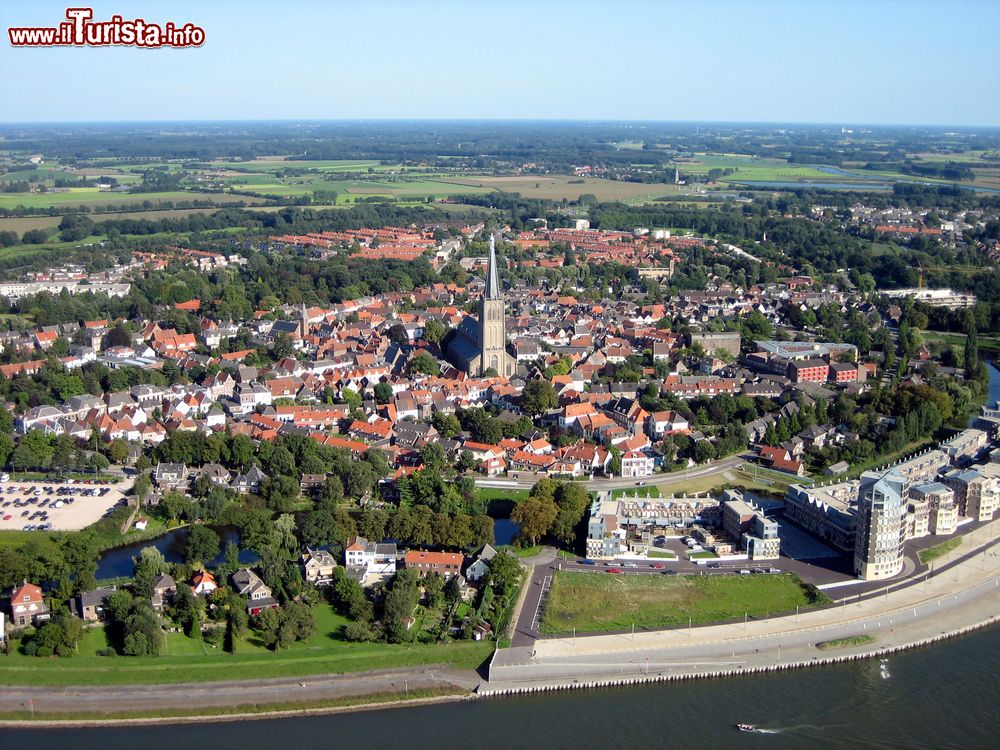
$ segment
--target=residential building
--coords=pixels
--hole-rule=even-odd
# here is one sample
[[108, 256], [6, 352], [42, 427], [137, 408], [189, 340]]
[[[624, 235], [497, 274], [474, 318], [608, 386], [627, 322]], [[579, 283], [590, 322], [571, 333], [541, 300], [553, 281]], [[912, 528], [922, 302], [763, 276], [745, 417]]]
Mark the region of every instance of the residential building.
[[326, 585], [331, 581], [337, 564], [335, 558], [329, 550], [321, 549], [313, 549], [307, 547], [300, 557], [300, 565], [303, 571], [303, 575], [305, 580], [316, 585]]
[[11, 625], [17, 628], [32, 626], [49, 619], [50, 615], [49, 609], [45, 602], [39, 586], [29, 583], [25, 580], [20, 586], [16, 586], [12, 589], [10, 597]]
[[436, 574], [449, 578], [456, 575], [460, 575], [464, 561], [464, 556], [460, 553], [413, 551], [408, 551], [404, 557], [404, 567], [417, 570], [421, 577], [431, 574]]
[[256, 573], [247, 568], [239, 570], [232, 574], [231, 579], [236, 593], [247, 598], [247, 611], [252, 616], [256, 616], [266, 609], [278, 608], [278, 603], [274, 598], [271, 590]]
[[902, 571], [904, 559], [903, 548], [906, 532], [906, 479], [890, 470], [886, 472], [865, 472], [861, 477], [857, 536], [854, 547], [854, 571], [863, 580], [875, 580], [893, 577]]

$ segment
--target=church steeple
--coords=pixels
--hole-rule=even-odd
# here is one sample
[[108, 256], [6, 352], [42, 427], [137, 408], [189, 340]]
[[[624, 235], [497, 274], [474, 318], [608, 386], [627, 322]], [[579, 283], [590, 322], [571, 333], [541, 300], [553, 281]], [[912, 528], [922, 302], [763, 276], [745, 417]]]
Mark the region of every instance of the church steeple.
[[495, 251], [495, 238], [491, 232], [489, 239], [489, 250], [485, 296], [486, 299], [501, 299], [499, 276]]

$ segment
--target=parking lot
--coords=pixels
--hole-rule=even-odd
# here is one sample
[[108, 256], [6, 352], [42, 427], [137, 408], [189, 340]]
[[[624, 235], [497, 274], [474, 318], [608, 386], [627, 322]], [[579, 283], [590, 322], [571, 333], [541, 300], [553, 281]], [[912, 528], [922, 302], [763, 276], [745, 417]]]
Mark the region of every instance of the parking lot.
[[7, 530], [71, 531], [83, 529], [99, 520], [119, 504], [125, 503], [123, 493], [116, 485], [82, 480], [48, 481], [0, 481], [0, 531]]

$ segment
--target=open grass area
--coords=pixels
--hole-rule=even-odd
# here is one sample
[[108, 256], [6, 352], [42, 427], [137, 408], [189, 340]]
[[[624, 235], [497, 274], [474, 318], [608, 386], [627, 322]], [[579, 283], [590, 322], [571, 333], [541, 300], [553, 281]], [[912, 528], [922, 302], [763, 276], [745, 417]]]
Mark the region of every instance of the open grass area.
[[265, 649], [252, 636], [239, 642], [235, 653], [231, 654], [180, 634], [168, 634], [165, 654], [158, 657], [98, 657], [96, 651], [107, 646], [103, 631], [99, 628], [89, 632], [80, 644], [79, 655], [68, 658], [43, 659], [15, 653], [3, 658], [0, 683], [11, 685], [79, 685], [173, 683], [259, 679], [317, 674], [332, 674], [433, 664], [446, 664], [457, 668], [472, 669], [478, 667], [492, 652], [493, 642], [446, 642], [434, 644], [413, 644], [351, 643], [339, 639], [339, 633], [346, 621], [326, 604], [315, 607], [317, 633], [309, 639], [277, 652]]
[[741, 618], [746, 614], [755, 618], [828, 602], [826, 597], [791, 574], [746, 576], [736, 575], [698, 576], [638, 576], [567, 572], [556, 572], [542, 619], [541, 633], [558, 634], [576, 631], [581, 633], [626, 630], [630, 628], [655, 629], [692, 623], [705, 623]]
[[919, 551], [918, 555], [920, 562], [925, 564], [947, 555], [961, 545], [963, 540], [962, 536], [957, 536], [932, 547]]
[[481, 487], [477, 489], [480, 498], [487, 501], [504, 500], [509, 500], [513, 502], [518, 502], [527, 498], [530, 491], [526, 489]]
[[821, 650], [831, 650], [841, 648], [845, 648], [873, 643], [875, 640], [873, 636], [866, 634], [851, 636], [817, 643], [816, 647]]

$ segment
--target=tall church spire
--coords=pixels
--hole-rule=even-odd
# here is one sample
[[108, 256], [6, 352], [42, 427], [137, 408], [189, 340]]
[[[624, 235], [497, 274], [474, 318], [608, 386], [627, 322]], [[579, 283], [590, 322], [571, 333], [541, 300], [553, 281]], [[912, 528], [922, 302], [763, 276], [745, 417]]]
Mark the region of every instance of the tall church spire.
[[495, 238], [491, 232], [489, 239], [489, 251], [487, 272], [486, 289], [485, 295], [486, 299], [501, 299], [499, 277], [495, 249]]

